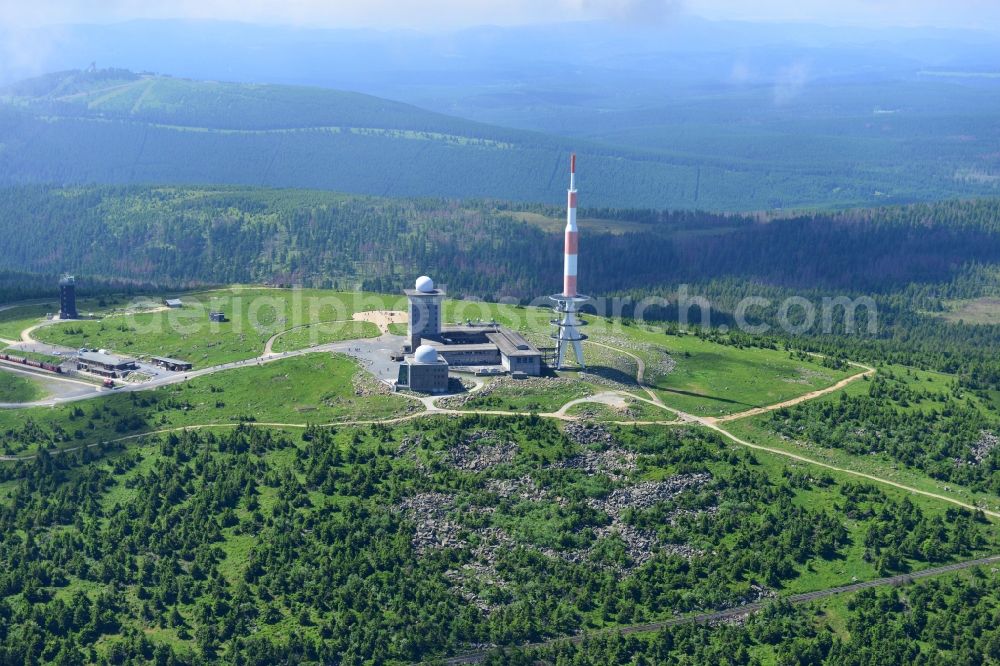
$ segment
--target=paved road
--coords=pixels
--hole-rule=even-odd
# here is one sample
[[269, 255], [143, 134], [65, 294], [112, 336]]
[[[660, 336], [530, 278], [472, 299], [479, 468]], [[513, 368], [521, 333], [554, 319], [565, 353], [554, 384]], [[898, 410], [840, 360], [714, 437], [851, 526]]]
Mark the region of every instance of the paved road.
[[[165, 376], [143, 384], [124, 386], [120, 391], [138, 391], [182, 382], [192, 378], [243, 367], [259, 365], [315, 352], [340, 352], [354, 356], [377, 377], [390, 379], [397, 366], [388, 359], [388, 352], [399, 347], [402, 337], [385, 334], [377, 338], [340, 342], [210, 367], [196, 371]], [[592, 343], [631, 356], [638, 364], [637, 382], [656, 401], [639, 398], [673, 413], [684, 422], [700, 424], [744, 446], [792, 458], [806, 463], [865, 478], [913, 493], [920, 494], [971, 509], [978, 508], [952, 498], [914, 488], [872, 475], [840, 468], [785, 451], [746, 442], [720, 427], [721, 422], [743, 418], [818, 397], [841, 389], [855, 381], [874, 372], [872, 368], [860, 366], [864, 371], [826, 388], [777, 405], [755, 409], [721, 418], [699, 417], [666, 406], [642, 381], [643, 360], [629, 352], [599, 343]], [[1000, 563], [1000, 555], [987, 558], [929, 569], [913, 574], [896, 576], [788, 597], [792, 603], [800, 603], [875, 586], [904, 583], [917, 579], [985, 564]], [[745, 615], [763, 607], [762, 602], [731, 609], [617, 629], [623, 633], [654, 631], [662, 627], [688, 622], [714, 622]], [[386, 420], [340, 422], [334, 425], [354, 425], [401, 422], [433, 414], [491, 414], [511, 416], [520, 414], [504, 411], [482, 410], [455, 410], [440, 408], [435, 403], [439, 396], [415, 398], [426, 408], [421, 412]], [[485, 659], [486, 652], [477, 652], [449, 659], [445, 663], [453, 664], [478, 663]], [[54, 404], [95, 397], [93, 393], [74, 398], [56, 399], [35, 404]], [[234, 423], [168, 429], [163, 432], [210, 427], [234, 427]], [[565, 406], [556, 412], [540, 415], [551, 418], [568, 419]], [[302, 424], [257, 423], [265, 427], [303, 427]], [[127, 436], [113, 441], [125, 441], [158, 434], [154, 432]], [[612, 391], [595, 397], [600, 401], [610, 400]], [[582, 635], [557, 640], [582, 641]], [[1000, 518], [1000, 513], [984, 510], [991, 517]], [[0, 457], [5, 462], [18, 458]], [[19, 404], [18, 409], [31, 405]], [[546, 645], [556, 641], [539, 644]]]
[[[339, 352], [355, 357], [380, 380], [391, 380], [396, 378], [395, 365], [389, 359], [389, 350], [398, 348], [402, 341], [402, 336], [383, 335], [377, 338], [330, 343], [293, 351], [279, 353], [223, 364], [186, 372], [168, 373], [145, 382], [134, 384], [119, 384], [118, 393], [148, 390], [180, 383], [199, 377], [235, 369], [267, 364], [286, 359], [319, 352]], [[107, 392], [87, 392], [79, 395], [55, 396], [42, 400], [25, 403], [0, 403], [0, 409], [18, 409], [34, 407], [49, 407], [99, 397]]]
[[[723, 429], [719, 423], [744, 418], [809, 400], [840, 390], [849, 384], [875, 372], [872, 368], [852, 363], [864, 371], [826, 388], [780, 403], [718, 418], [696, 416], [666, 406], [643, 380], [644, 363], [641, 358], [627, 351], [600, 343], [590, 343], [630, 356], [637, 362], [637, 383], [651, 398], [639, 398], [673, 413], [684, 422], [700, 424], [717, 432], [740, 445], [792, 458], [810, 464], [861, 477], [971, 509], [978, 508], [955, 499], [903, 485], [880, 477], [837, 467], [788, 452], [747, 442]], [[295, 351], [276, 354], [267, 349], [264, 356], [216, 366], [186, 373], [178, 373], [158, 378], [144, 384], [123, 386], [119, 392], [139, 391], [183, 382], [193, 378], [237, 368], [263, 364], [315, 352], [341, 352], [355, 357], [379, 379], [393, 379], [396, 365], [388, 360], [388, 352], [399, 347], [402, 337], [384, 334], [378, 338], [332, 343]], [[911, 574], [896, 576], [787, 597], [791, 603], [800, 603], [877, 586], [902, 584], [918, 579], [987, 564], [1000, 564], [1000, 555], [938, 567]], [[731, 609], [667, 620], [660, 622], [613, 629], [622, 633], [653, 632], [663, 627], [689, 622], [715, 622], [742, 616], [763, 608], [764, 603], [755, 603]], [[480, 414], [518, 415], [512, 412], [475, 410], [469, 411], [444, 409], [436, 406], [436, 397], [415, 398], [424, 405], [425, 411], [386, 420], [342, 422], [338, 425], [400, 422], [432, 414]], [[10, 407], [47, 406], [97, 397], [89, 388], [87, 393], [32, 403], [17, 404]], [[479, 663], [485, 659], [486, 652], [475, 652], [445, 660], [447, 664]], [[55, 350], [60, 348], [35, 343], [30, 334], [37, 326], [23, 332], [22, 339], [25, 343], [38, 344], [41, 349]], [[548, 645], [562, 640], [580, 643], [584, 636], [573, 636], [528, 646], [532, 647]], [[208, 427], [234, 427], [234, 423], [168, 429], [163, 432]], [[570, 405], [565, 405], [559, 411], [541, 416], [567, 419], [565, 412]], [[300, 424], [258, 423], [266, 427], [304, 427]], [[127, 436], [114, 441], [130, 440], [157, 434], [153, 432]], [[610, 400], [610, 393], [594, 397], [599, 401]], [[991, 517], [1000, 518], [1000, 513], [984, 510]], [[37, 375], [17, 368], [9, 368], [16, 372]], [[15, 460], [8, 456], [0, 460]], [[2, 306], [1, 310], [15, 306]]]
[[[179, 383], [198, 377], [238, 368], [260, 365], [316, 352], [339, 352], [353, 356], [373, 375], [383, 381], [393, 381], [398, 366], [389, 359], [389, 350], [398, 349], [403, 337], [385, 334], [376, 338], [338, 342], [220, 365], [189, 372], [168, 374], [140, 384], [124, 385], [116, 392], [141, 391]], [[647, 386], [640, 383], [641, 387], [658, 401], [645, 399], [630, 393], [622, 393], [645, 401], [677, 416], [680, 422], [704, 426], [743, 446], [790, 458], [798, 461], [885, 484], [915, 494], [919, 494], [973, 510], [980, 508], [954, 498], [908, 486], [874, 475], [835, 466], [779, 449], [751, 443], [736, 436], [721, 427], [719, 419], [693, 415], [663, 404]], [[521, 413], [497, 410], [454, 410], [437, 407], [436, 402], [441, 396], [417, 398], [426, 408], [425, 414], [479, 414], [517, 416]], [[28, 407], [51, 406], [99, 397], [100, 393], [91, 392], [73, 396], [56, 397], [30, 403], [0, 404], [0, 408], [18, 409]], [[809, 393], [810, 400], [836, 391], [870, 374], [874, 370], [865, 366], [857, 366], [865, 370], [829, 387]], [[771, 408], [764, 406], [733, 415], [728, 420], [749, 416]], [[563, 410], [538, 416], [565, 420], [573, 420]], [[641, 359], [627, 351], [601, 343], [591, 343], [634, 357], [642, 368]], [[981, 508], [990, 517], [1000, 518], [1000, 512]], [[659, 424], [664, 422], [633, 422], [632, 425]], [[283, 424], [292, 427], [298, 424]]]
[[[50, 400], [59, 400], [68, 401], [74, 399], [84, 399], [98, 396], [105, 390], [94, 384], [39, 370], [34, 370], [27, 366], [0, 361], [0, 371], [26, 376], [40, 383], [51, 397]], [[0, 402], [0, 409], [19, 409], [36, 403], [14, 403]]]
[[[602, 634], [628, 634], [652, 632], [670, 626], [691, 623], [714, 623], [742, 617], [760, 610], [770, 602], [755, 602], [745, 605], [723, 610], [679, 617], [657, 622], [613, 628], [589, 634], [576, 635], [520, 646], [521, 649], [545, 647], [564, 642], [573, 643], [582, 643], [586, 638]], [[874, 587], [904, 585], [913, 581], [980, 566], [991, 565], [1000, 565], [1000, 555], [986, 557], [932, 568], [908, 574], [904, 574], [866, 581], [833, 588], [783, 597], [787, 601], [794, 604], [799, 604]], [[449, 665], [474, 664], [484, 662], [489, 651], [476, 651], [445, 659], [443, 663]]]
[[309, 328], [339, 323], [345, 323], [352, 320], [337, 319], [339, 320], [321, 321], [313, 322], [296, 326], [276, 333], [269, 338], [265, 345], [262, 357], [266, 357], [274, 355], [273, 348], [274, 343], [281, 337], [293, 331]]

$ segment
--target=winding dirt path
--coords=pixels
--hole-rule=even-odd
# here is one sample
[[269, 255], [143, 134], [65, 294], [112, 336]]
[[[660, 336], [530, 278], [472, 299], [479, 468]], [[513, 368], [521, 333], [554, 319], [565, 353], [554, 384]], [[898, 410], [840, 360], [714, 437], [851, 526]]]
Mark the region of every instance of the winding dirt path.
[[702, 425], [720, 434], [738, 444], [751, 449], [763, 451], [834, 471], [883, 484], [912, 493], [932, 498], [956, 505], [973, 511], [980, 510], [986, 515], [1000, 519], [1000, 512], [990, 510], [975, 506], [954, 498], [942, 495], [903, 484], [878, 476], [850, 469], [839, 467], [780, 449], [752, 443], [742, 439], [721, 427], [715, 422], [702, 418], [696, 420]]
[[[852, 383], [874, 374], [876, 369], [857, 363], [850, 364], [863, 370], [828, 387], [807, 393], [789, 400], [720, 417], [701, 417], [667, 406], [644, 381], [645, 363], [639, 356], [611, 345], [588, 340], [587, 343], [626, 355], [637, 362], [636, 382], [650, 398], [643, 398], [626, 391], [607, 391], [596, 395], [570, 401], [554, 412], [535, 414], [540, 417], [568, 421], [578, 420], [566, 413], [575, 404], [590, 402], [607, 404], [616, 397], [631, 397], [648, 403], [672, 414], [677, 419], [666, 421], [620, 421], [614, 423], [622, 425], [674, 425], [685, 424], [700, 425], [716, 432], [737, 444], [837, 472], [865, 479], [972, 510], [980, 510], [992, 518], [1000, 518], [1000, 512], [984, 509], [954, 498], [899, 483], [883, 477], [833, 465], [780, 449], [749, 442], [724, 429], [720, 424], [751, 417], [818, 398], [841, 390]], [[326, 426], [353, 426], [400, 423], [417, 418], [436, 415], [455, 415], [528, 416], [529, 412], [492, 410], [458, 410], [439, 407], [435, 403], [441, 396], [418, 397], [401, 394], [423, 404], [424, 410], [403, 416], [384, 419], [337, 421]], [[278, 354], [271, 350], [274, 341], [286, 330], [270, 338], [262, 357], [208, 368], [162, 382], [167, 384], [236, 367], [264, 363], [301, 354], [328, 351], [340, 351], [336, 348], [351, 342], [347, 341]], [[132, 440], [158, 434], [204, 428], [235, 427], [240, 424], [227, 423], [184, 426], [132, 435], [87, 445], [86, 448]], [[369, 311], [361, 314], [363, 321], [379, 320], [387, 331], [389, 323], [396, 323], [386, 315], [404, 314], [391, 311]], [[252, 422], [248, 424], [264, 427], [293, 428], [305, 428], [308, 424]], [[22, 340], [31, 341], [30, 332], [42, 326], [49, 325], [54, 322], [44, 322], [23, 331]], [[31, 459], [35, 456], [0, 456], [0, 461], [13, 461]], [[53, 450], [57, 453], [74, 451], [84, 447]], [[133, 390], [148, 388], [136, 386]]]
[[[850, 364], [863, 370], [830, 386], [782, 402], [720, 417], [700, 417], [667, 406], [651, 388], [644, 383], [645, 364], [639, 356], [607, 344], [589, 341], [587, 342], [631, 357], [637, 364], [636, 382], [649, 395], [648, 399], [623, 391], [608, 391], [584, 398], [571, 400], [554, 412], [537, 414], [541, 417], [567, 421], [576, 420], [566, 413], [575, 405], [587, 402], [616, 405], [627, 396], [658, 407], [672, 414], [678, 420], [615, 422], [624, 425], [662, 425], [693, 424], [705, 427], [741, 446], [889, 486], [908, 493], [920, 495], [974, 511], [978, 510], [994, 519], [1000, 519], [1000, 512], [981, 508], [951, 497], [909, 486], [875, 475], [835, 466], [787, 451], [749, 442], [724, 429], [721, 424], [748, 418], [805, 402], [839, 391], [862, 378], [875, 375], [876, 369], [856, 363]], [[798, 603], [879, 585], [902, 584], [914, 579], [997, 562], [1000, 556], [992, 556], [914, 573], [841, 586], [789, 597], [789, 602]], [[419, 397], [400, 394], [421, 403], [424, 409], [409, 414], [381, 419], [335, 421], [324, 426], [359, 426], [381, 424], [397, 424], [436, 415], [475, 415], [524, 416], [528, 413], [493, 410], [455, 410], [438, 407], [435, 402], [440, 396]], [[310, 424], [261, 422], [187, 425], [130, 435], [87, 445], [55, 450], [54, 454], [137, 440], [178, 431], [248, 426], [291, 429], [305, 429]], [[760, 609], [761, 604], [749, 604], [742, 607], [631, 627], [622, 627], [615, 630], [627, 633], [655, 630], [663, 626], [691, 622], [707, 622], [739, 617]], [[268, 340], [261, 358], [228, 365], [232, 367], [285, 356], [275, 355], [272, 350], [274, 341], [287, 331], [282, 331]], [[476, 652], [444, 660], [448, 664], [478, 663], [485, 658], [486, 652]], [[0, 456], [0, 461], [30, 460], [36, 456]], [[385, 334], [392, 319], [383, 318], [375, 322]], [[22, 332], [22, 340], [32, 342], [30, 334], [37, 326]], [[569, 637], [543, 643], [548, 644], [561, 640], [579, 641], [581, 637]], [[205, 370], [218, 371], [226, 367]], [[303, 352], [323, 350], [316, 348]]]
[[654, 404], [665, 408], [665, 406], [661, 399], [644, 381], [645, 369], [645, 363], [641, 357], [625, 350], [591, 340], [586, 340], [585, 343], [614, 351], [627, 356], [635, 360], [637, 365], [636, 378], [637, 385], [645, 391]]
[[[970, 504], [954, 498], [899, 483], [883, 477], [833, 465], [780, 449], [752, 443], [740, 438], [722, 427], [721, 423], [739, 420], [766, 413], [818, 398], [838, 391], [857, 381], [875, 374], [876, 369], [851, 361], [851, 365], [863, 370], [828, 387], [807, 393], [792, 399], [771, 405], [752, 409], [720, 417], [701, 417], [668, 407], [660, 401], [656, 405], [675, 414], [685, 423], [699, 424], [716, 432], [741, 446], [782, 456], [804, 463], [880, 483], [915, 494], [939, 500], [974, 511], [979, 510], [990, 517], [1000, 519], [1000, 512], [990, 510]], [[602, 343], [591, 343], [625, 354], [636, 357], [623, 350]]]
[[[509, 417], [532, 416], [527, 412], [514, 412], [495, 410], [453, 410], [434, 407], [405, 415], [380, 419], [335, 421], [323, 424], [268, 422], [221, 423], [213, 424], [194, 424], [150, 431], [75, 447], [51, 450], [50, 454], [55, 455], [112, 444], [141, 439], [147, 437], [184, 431], [218, 428], [235, 428], [241, 426], [296, 429], [303, 429], [310, 426], [323, 427], [336, 427], [402, 423], [420, 418], [439, 415], [485, 415]], [[687, 415], [686, 419], [679, 421], [620, 421], [613, 424], [637, 426], [656, 425], [670, 426], [686, 423], [699, 424], [714, 431], [740, 445], [754, 450], [758, 450], [893, 487], [897, 489], [935, 499], [974, 511], [979, 510], [991, 518], [1000, 519], [1000, 512], [981, 508], [954, 498], [927, 491], [877, 476], [829, 464], [786, 451], [749, 442], [725, 430], [716, 424], [692, 415]], [[534, 414], [534, 416], [572, 422], [575, 418], [557, 412]], [[11, 462], [33, 460], [35, 455], [21, 456], [0, 456], [0, 462]]]
[[57, 323], [62, 323], [62, 320], [53, 319], [33, 325], [22, 331], [20, 342], [25, 343], [35, 343], [39, 342], [32, 337], [32, 333], [36, 330], [40, 328], [53, 325]]
[[588, 403], [600, 404], [617, 409], [620, 409], [627, 406], [627, 402], [624, 394], [616, 391], [608, 391], [599, 393], [589, 396], [572, 400], [565, 404], [552, 415], [558, 415], [565, 416], [571, 408], [577, 405]]
[[275, 355], [273, 348], [274, 343], [282, 336], [293, 331], [297, 330], [325, 324], [346, 323], [353, 320], [332, 320], [330, 321], [309, 323], [296, 326], [277, 332], [268, 339], [263, 350], [262, 357], [269, 357]]
[[852, 362], [852, 366], [862, 368], [863, 372], [852, 375], [828, 387], [810, 392], [788, 400], [775, 404], [751, 409], [746, 411], [718, 417], [704, 417], [704, 421], [718, 424], [725, 422], [738, 420], [786, 408], [836, 392], [865, 377], [874, 376], [876, 369]]

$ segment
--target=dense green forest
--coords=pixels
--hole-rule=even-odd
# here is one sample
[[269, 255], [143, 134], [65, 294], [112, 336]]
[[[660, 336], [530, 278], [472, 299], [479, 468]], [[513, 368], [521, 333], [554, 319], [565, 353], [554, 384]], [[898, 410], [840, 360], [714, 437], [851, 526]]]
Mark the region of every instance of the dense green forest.
[[345, 664], [410, 662], [484, 642], [505, 645], [599, 627], [642, 622], [680, 612], [723, 608], [770, 596], [789, 584], [822, 586], [847, 558], [863, 557], [876, 572], [893, 572], [974, 555], [995, 542], [995, 529], [980, 516], [961, 510], [924, 507], [869, 486], [791, 472], [778, 460], [763, 461], [705, 431], [645, 428], [609, 430], [599, 445], [538, 418], [425, 419], [408, 426], [306, 430], [294, 437], [244, 425], [221, 434], [188, 432], [156, 437], [127, 449], [85, 450], [3, 466], [0, 509], [0, 634], [2, 663], [207, 663], [258, 664], [310, 661]]
[[908, 666], [912, 664], [947, 664], [959, 666], [975, 666], [1000, 662], [1000, 632], [996, 621], [1000, 608], [1000, 578], [995, 571], [976, 570], [972, 576], [929, 581], [899, 589], [866, 590], [851, 597], [844, 606], [814, 605], [799, 607], [778, 603], [744, 621], [714, 626], [688, 624], [638, 636], [613, 635], [586, 639], [580, 645], [565, 644], [537, 650], [496, 653], [484, 662], [493, 666], [532, 666], [539, 663], [579, 666], [627, 665], [631, 666], [705, 664], [724, 666], [748, 666], [760, 664], [843, 666]]
[[[703, 152], [669, 139], [678, 130], [650, 125], [648, 117], [634, 119], [643, 132], [663, 138], [629, 148], [615, 143], [635, 144], [635, 125], [622, 132], [611, 131], [599, 142], [486, 125], [371, 96], [318, 88], [195, 81], [116, 70], [60, 72], [0, 89], [0, 184], [47, 183], [205, 183], [328, 189], [387, 196], [489, 197], [525, 201], [559, 201], [564, 187], [567, 155], [574, 150], [581, 155], [581, 184], [587, 201], [603, 205], [745, 210], [804, 207], [837, 207], [938, 200], [946, 197], [996, 194], [998, 185], [989, 157], [977, 145], [942, 137], [930, 148], [912, 135], [939, 131], [937, 115], [891, 120], [893, 125], [903, 123], [903, 139], [886, 140], [879, 129], [866, 128], [869, 119], [850, 118], [815, 135], [790, 122], [725, 151], [711, 146], [720, 139], [711, 126], [683, 124], [686, 138], [710, 146]], [[965, 131], [989, 136], [993, 130], [988, 117]]]
[[[396, 291], [420, 272], [432, 272], [457, 295], [527, 300], [550, 293], [557, 285], [561, 260], [561, 228], [558, 209], [483, 201], [375, 198], [313, 191], [236, 188], [111, 187], [59, 188], [34, 186], [3, 189], [0, 228], [6, 243], [0, 269], [45, 273], [67, 272], [174, 285], [243, 282], [265, 282], [319, 286], [363, 284], [371, 290]], [[694, 212], [582, 209], [581, 217], [596, 219], [592, 233], [585, 218], [579, 268], [585, 288], [599, 296], [634, 289], [653, 294], [657, 288], [731, 278], [781, 287], [859, 293], [894, 293], [915, 285], [934, 285], [924, 304], [933, 308], [936, 284], [963, 280], [939, 296], [981, 295], [996, 275], [975, 274], [972, 267], [1000, 264], [1000, 199], [765, 219]]]
[[[62, 272], [33, 273], [16, 270], [0, 270], [0, 305], [16, 301], [37, 300], [45, 300], [57, 304], [58, 293], [53, 287], [62, 276]], [[102, 276], [88, 275], [87, 280], [87, 292], [89, 296], [112, 295], [127, 299], [132, 296], [153, 291], [157, 288], [157, 283], [118, 278], [107, 278]]]

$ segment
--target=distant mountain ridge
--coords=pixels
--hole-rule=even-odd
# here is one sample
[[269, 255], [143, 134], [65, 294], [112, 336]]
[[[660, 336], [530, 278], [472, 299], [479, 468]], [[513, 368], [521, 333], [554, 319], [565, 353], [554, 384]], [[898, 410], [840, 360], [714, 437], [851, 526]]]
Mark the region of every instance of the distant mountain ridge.
[[592, 183], [590, 202], [602, 205], [633, 198], [644, 204], [664, 203], [662, 183], [670, 181], [677, 167], [630, 151], [473, 122], [358, 93], [303, 87], [185, 80], [117, 70], [60, 72], [3, 88], [0, 109], [0, 184], [47, 183], [119, 183], [236, 184], [327, 189], [388, 196], [496, 197], [520, 200], [555, 201], [562, 199], [563, 175], [570, 151], [579, 148], [587, 170], [586, 180]]
[[[240, 185], [305, 188], [397, 197], [487, 198], [557, 204], [563, 200], [569, 152], [580, 153], [581, 202], [591, 206], [728, 210], [737, 211], [809, 207], [833, 208], [932, 200], [957, 195], [993, 194], [998, 189], [988, 162], [956, 163], [954, 167], [924, 161], [902, 164], [909, 154], [873, 156], [869, 147], [846, 152], [833, 125], [821, 142], [797, 141], [794, 128], [755, 134], [722, 115], [712, 121], [745, 144], [739, 152], [715, 126], [655, 128], [655, 116], [636, 127], [611, 125], [625, 146], [480, 123], [365, 94], [300, 86], [200, 81], [116, 69], [59, 72], [0, 88], [0, 186], [27, 184], [123, 184]], [[714, 154], [698, 150], [712, 144]], [[855, 166], [863, 154], [869, 162]]]
[[353, 92], [310, 87], [191, 80], [118, 69], [59, 72], [15, 83], [0, 90], [0, 97], [19, 103], [33, 110], [74, 117], [130, 120], [195, 128], [243, 130], [305, 129], [329, 127], [376, 127], [386, 129], [408, 129], [468, 135], [500, 130], [486, 125], [420, 109], [411, 105]]

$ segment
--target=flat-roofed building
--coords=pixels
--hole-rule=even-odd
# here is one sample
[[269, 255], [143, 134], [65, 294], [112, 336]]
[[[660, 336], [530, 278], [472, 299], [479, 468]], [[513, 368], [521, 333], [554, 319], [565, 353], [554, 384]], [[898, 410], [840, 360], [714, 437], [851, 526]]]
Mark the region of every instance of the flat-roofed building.
[[423, 346], [431, 346], [451, 369], [465, 369], [478, 372], [481, 368], [495, 368], [499, 372], [516, 372], [531, 376], [539, 376], [542, 371], [542, 353], [521, 334], [500, 325], [495, 322], [447, 326], [442, 325], [442, 307], [446, 292], [436, 288], [429, 277], [423, 276], [416, 281], [415, 289], [404, 290], [408, 300], [410, 320], [407, 341], [402, 352], [406, 353]]
[[520, 372], [530, 376], [537, 376], [541, 374], [541, 363], [542, 355], [540, 351], [532, 345], [519, 333], [510, 329], [500, 327], [495, 331], [487, 334], [487, 338], [498, 348], [502, 367], [510, 373]]
[[427, 345], [418, 346], [412, 355], [406, 356], [400, 368], [397, 383], [397, 387], [428, 393], [439, 393], [447, 391], [449, 386], [448, 362], [440, 356], [434, 347]]
[[138, 367], [134, 360], [118, 356], [101, 351], [80, 353], [77, 358], [77, 369], [106, 377], [117, 377], [122, 373], [134, 370]]
[[187, 371], [192, 369], [193, 365], [189, 362], [173, 358], [153, 356], [149, 359], [154, 365], [174, 372]]

